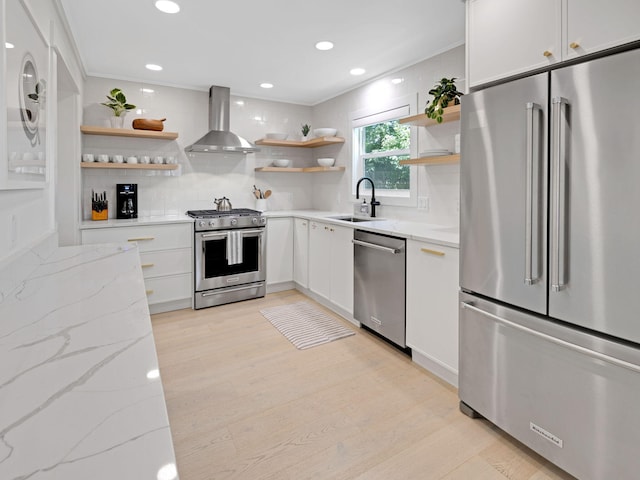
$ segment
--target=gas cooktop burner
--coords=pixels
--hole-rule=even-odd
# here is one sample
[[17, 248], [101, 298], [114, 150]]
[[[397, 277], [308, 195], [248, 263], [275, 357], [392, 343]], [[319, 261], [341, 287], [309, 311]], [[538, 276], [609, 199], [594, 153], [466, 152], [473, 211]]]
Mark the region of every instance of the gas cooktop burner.
[[216, 218], [228, 216], [260, 216], [261, 212], [256, 210], [248, 209], [241, 209], [234, 209], [226, 211], [210, 210], [201, 210], [187, 211], [186, 214], [193, 218]]

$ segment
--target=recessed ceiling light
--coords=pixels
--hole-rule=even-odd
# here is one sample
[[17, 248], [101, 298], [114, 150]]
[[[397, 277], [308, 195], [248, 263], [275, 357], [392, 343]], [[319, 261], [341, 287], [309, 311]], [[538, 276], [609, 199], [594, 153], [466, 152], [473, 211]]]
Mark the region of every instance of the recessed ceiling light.
[[239, 100], [235, 102], [237, 105], [242, 106], [244, 105], [244, 101], [240, 100]]
[[321, 41], [315, 44], [316, 49], [324, 51], [332, 49], [334, 46], [333, 42], [327, 41]]
[[267, 89], [273, 88], [274, 85], [270, 83], [262, 83], [261, 82], [260, 87]]
[[350, 70], [350, 74], [356, 76], [358, 76], [363, 74], [367, 71], [363, 68], [354, 68]]
[[154, 90], [149, 88], [141, 88], [140, 91], [144, 93], [154, 93]]
[[399, 78], [393, 78], [391, 81], [391, 83], [395, 84], [399, 84], [403, 82], [404, 82], [404, 78], [403, 78], [397, 77]]
[[5, 42], [5, 48], [10, 49], [14, 48], [15, 47], [14, 44], [7, 42]]
[[156, 8], [161, 11], [165, 13], [171, 13], [169, 14], [177, 13], [181, 10], [178, 4], [172, 1], [168, 0], [159, 0], [155, 2]]
[[150, 70], [155, 71], [160, 71], [164, 68], [163, 67], [153, 64], [146, 64], [145, 67]]
[[146, 377], [149, 379], [154, 379], [159, 378], [160, 374], [158, 369], [153, 369], [149, 371], [148, 370]]

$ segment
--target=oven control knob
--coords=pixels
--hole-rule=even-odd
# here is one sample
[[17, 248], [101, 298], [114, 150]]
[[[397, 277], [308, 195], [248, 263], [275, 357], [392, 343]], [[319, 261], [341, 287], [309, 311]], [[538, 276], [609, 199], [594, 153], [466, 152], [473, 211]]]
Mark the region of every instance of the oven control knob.
[[230, 224], [234, 226], [237, 224], [237, 220], [236, 218], [232, 218], [230, 221]]
[[215, 227], [215, 222], [214, 220], [210, 220], [209, 222], [209, 226], [213, 227], [214, 225]]
[[260, 222], [260, 223], [264, 224], [266, 223], [266, 219], [265, 217], [261, 217]]
[[204, 227], [205, 226], [205, 222], [201, 220], [201, 221], [198, 222], [198, 224], [200, 227]]
[[252, 219], [252, 223], [255, 224], [259, 223], [258, 222], [258, 221], [257, 217], [253, 217]]

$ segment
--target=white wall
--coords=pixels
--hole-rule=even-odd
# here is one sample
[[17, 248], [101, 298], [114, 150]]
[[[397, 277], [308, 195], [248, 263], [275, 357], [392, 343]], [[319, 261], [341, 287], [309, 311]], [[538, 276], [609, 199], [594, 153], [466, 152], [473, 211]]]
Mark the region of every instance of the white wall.
[[[213, 209], [213, 198], [228, 197], [235, 208], [254, 208], [253, 184], [264, 190], [271, 189], [273, 193], [268, 202], [268, 209], [312, 208], [312, 178], [311, 174], [274, 173], [255, 172], [255, 167], [270, 165], [274, 158], [291, 158], [293, 166], [308, 166], [313, 160], [312, 149], [263, 147], [256, 154], [186, 154], [183, 149], [208, 132], [208, 91], [198, 91], [94, 77], [87, 77], [84, 88], [83, 124], [106, 126], [112, 111], [100, 104], [112, 88], [121, 88], [127, 97], [127, 101], [142, 109], [129, 112], [126, 117], [126, 126], [130, 129], [132, 120], [139, 117], [158, 119], [167, 117], [163, 130], [180, 133], [176, 141], [138, 139], [83, 135], [83, 153], [164, 156], [173, 155], [178, 157], [181, 167], [180, 173], [175, 176], [169, 173], [137, 170], [95, 170], [83, 169], [83, 219], [90, 219], [90, 191], [107, 192], [110, 202], [109, 217], [115, 217], [115, 189], [117, 183], [137, 183], [139, 192], [139, 216], [183, 213], [189, 209]], [[311, 107], [239, 97], [231, 95], [230, 127], [233, 132], [251, 141], [264, 137], [267, 132], [289, 133], [293, 137], [299, 136], [300, 124], [311, 122]], [[152, 89], [154, 93], [142, 93], [142, 87]]]
[[[314, 178], [313, 207], [320, 209], [328, 209], [338, 211], [352, 211], [355, 198], [352, 194], [351, 169], [352, 160], [351, 137], [351, 113], [389, 105], [391, 99], [417, 95], [416, 113], [423, 113], [427, 101], [432, 97], [427, 92], [443, 77], [456, 77], [458, 89], [464, 92], [464, 45], [437, 56], [391, 74], [313, 107], [313, 128], [328, 126], [338, 128], [338, 134], [346, 138], [347, 142], [342, 148], [333, 152], [337, 157], [336, 164], [347, 166], [347, 172], [340, 177], [319, 175]], [[385, 205], [383, 200], [377, 216], [411, 220], [448, 225], [458, 225], [459, 177], [459, 165], [443, 165], [439, 166], [410, 166], [418, 176], [418, 196], [429, 198], [430, 210], [419, 210], [415, 207], [395, 207]], [[447, 148], [453, 151], [455, 133], [459, 133], [459, 121], [427, 128], [411, 127], [418, 129], [418, 152], [431, 148]], [[397, 85], [391, 84], [390, 80], [397, 77], [404, 78], [404, 82]], [[326, 149], [335, 147], [322, 147]]]
[[[39, 189], [12, 191], [8, 190], [0, 191], [0, 261], [28, 249], [47, 236], [55, 232], [55, 222], [54, 203], [56, 184], [55, 167], [58, 160], [54, 152], [49, 161], [50, 180], [45, 188]], [[64, 59], [77, 84], [82, 85], [82, 74], [71, 42], [67, 36], [64, 27], [53, 0], [31, 1], [27, 0], [27, 5], [39, 28], [47, 39], [53, 38], [53, 46], [55, 53]], [[49, 81], [48, 98], [54, 105], [52, 109], [54, 113], [49, 120], [48, 131], [50, 140], [55, 142], [56, 124], [55, 104], [56, 100], [55, 62], [50, 70], [52, 74]], [[77, 123], [77, 119], [71, 118], [67, 121]], [[0, 84], [5, 85], [4, 78]], [[7, 17], [6, 22], [12, 22]]]

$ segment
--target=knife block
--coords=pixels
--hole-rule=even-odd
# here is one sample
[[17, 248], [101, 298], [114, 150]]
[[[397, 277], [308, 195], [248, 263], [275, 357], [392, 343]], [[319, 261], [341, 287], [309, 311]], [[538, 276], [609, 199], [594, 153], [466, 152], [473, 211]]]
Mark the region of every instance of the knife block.
[[105, 204], [103, 209], [99, 211], [96, 211], [92, 204], [92, 220], [108, 220], [108, 202], [106, 201], [103, 203]]

